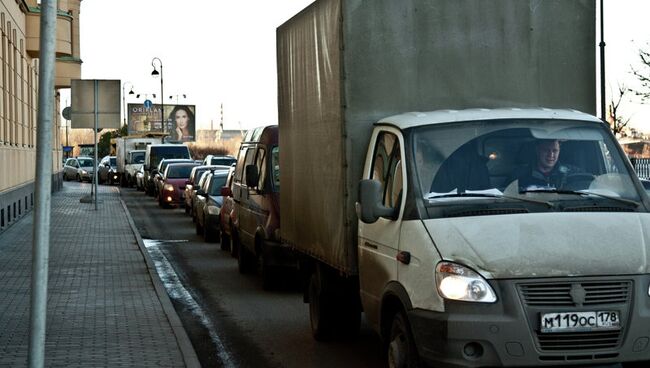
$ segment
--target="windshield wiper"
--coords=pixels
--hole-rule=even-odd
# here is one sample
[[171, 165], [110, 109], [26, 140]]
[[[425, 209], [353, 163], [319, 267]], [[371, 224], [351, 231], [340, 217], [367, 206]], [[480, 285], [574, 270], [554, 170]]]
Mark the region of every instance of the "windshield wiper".
[[594, 192], [582, 190], [581, 191], [565, 190], [561, 190], [553, 188], [546, 189], [533, 189], [520, 191], [520, 193], [551, 193], [572, 195], [585, 196], [589, 196], [591, 195], [615, 201], [634, 207], [639, 207], [640, 203], [635, 201]]
[[542, 204], [550, 208], [554, 206], [551, 202], [521, 197], [499, 194], [487, 193], [459, 192], [457, 193], [449, 193], [432, 196], [427, 198], [428, 199], [446, 198], [455, 197], [472, 197], [495, 198], [501, 198], [515, 200], [537, 204]]

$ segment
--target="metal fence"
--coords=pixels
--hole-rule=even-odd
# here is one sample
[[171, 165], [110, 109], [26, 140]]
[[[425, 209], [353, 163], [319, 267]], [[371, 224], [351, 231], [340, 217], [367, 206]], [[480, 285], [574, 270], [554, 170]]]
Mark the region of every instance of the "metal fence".
[[639, 178], [646, 179], [650, 179], [650, 158], [638, 158], [630, 157], [630, 160]]

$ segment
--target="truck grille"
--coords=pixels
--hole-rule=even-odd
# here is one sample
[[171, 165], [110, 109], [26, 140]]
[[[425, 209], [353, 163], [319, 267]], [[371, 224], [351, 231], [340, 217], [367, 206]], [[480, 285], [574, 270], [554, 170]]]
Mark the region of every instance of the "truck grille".
[[[591, 282], [581, 281], [583, 282], [547, 283], [523, 284], [519, 285], [520, 291], [527, 306], [545, 307], [574, 306], [581, 303], [583, 306], [609, 304], [618, 304], [627, 303], [630, 297], [631, 281], [596, 282], [598, 281]], [[571, 292], [573, 284], [577, 284], [583, 288], [585, 292], [585, 299], [580, 303], [576, 303], [573, 299]]]
[[[564, 357], [568, 359], [571, 355], [563, 356], [570, 352], [582, 354], [614, 349], [621, 345], [627, 318], [627, 314], [633, 291], [633, 284], [631, 280], [622, 279], [607, 281], [588, 279], [562, 279], [554, 282], [544, 281], [518, 284], [519, 294], [526, 307], [528, 316], [537, 341], [538, 348], [545, 353], [561, 353], [556, 358]], [[621, 325], [622, 330], [570, 332], [542, 333], [539, 328], [540, 313], [567, 311], [575, 308], [581, 310], [587, 310], [596, 311], [602, 308], [611, 308], [620, 311]]]

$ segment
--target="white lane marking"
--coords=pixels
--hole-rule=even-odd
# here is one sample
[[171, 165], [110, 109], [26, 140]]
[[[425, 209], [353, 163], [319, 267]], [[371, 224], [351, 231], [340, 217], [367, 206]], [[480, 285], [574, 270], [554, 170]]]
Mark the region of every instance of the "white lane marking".
[[143, 239], [144, 244], [152, 257], [158, 274], [169, 294], [171, 298], [179, 300], [186, 305], [194, 315], [198, 318], [208, 331], [211, 339], [216, 347], [218, 357], [226, 368], [235, 368], [236, 366], [231, 356], [227, 351], [212, 322], [208, 316], [192, 296], [190, 292], [185, 288], [173, 267], [160, 249], [160, 244], [169, 243], [187, 242], [187, 240], [159, 240]]

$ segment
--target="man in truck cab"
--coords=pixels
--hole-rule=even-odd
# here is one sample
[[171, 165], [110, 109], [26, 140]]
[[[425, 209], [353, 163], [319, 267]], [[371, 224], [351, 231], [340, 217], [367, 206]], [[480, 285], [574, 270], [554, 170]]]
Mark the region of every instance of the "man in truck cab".
[[547, 188], [560, 189], [566, 184], [568, 176], [578, 172], [578, 168], [571, 165], [563, 164], [558, 164], [561, 150], [561, 141], [554, 139], [544, 139], [538, 140], [535, 147], [536, 161], [532, 167], [528, 167], [518, 172], [515, 177], [519, 182], [519, 188], [526, 190], [534, 189]]

